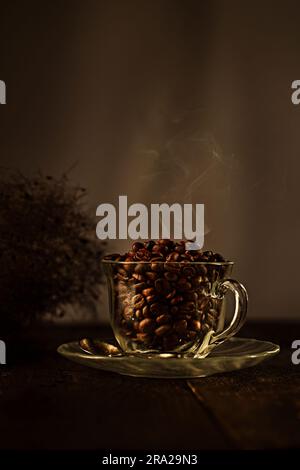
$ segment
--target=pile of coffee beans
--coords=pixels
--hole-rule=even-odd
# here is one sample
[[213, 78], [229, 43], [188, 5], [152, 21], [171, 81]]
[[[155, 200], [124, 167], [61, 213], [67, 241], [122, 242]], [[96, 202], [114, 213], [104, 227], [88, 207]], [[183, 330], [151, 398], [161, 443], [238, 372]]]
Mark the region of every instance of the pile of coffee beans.
[[220, 254], [210, 251], [186, 250], [186, 241], [176, 242], [166, 239], [156, 241], [138, 242], [133, 243], [130, 251], [124, 255], [116, 254], [108, 255], [103, 259], [116, 262], [110, 264], [112, 281], [113, 299], [114, 328], [121, 343], [129, 350], [138, 350], [183, 351], [189, 347], [197, 338], [202, 339], [209, 330], [216, 328], [220, 312], [221, 299], [211, 295], [212, 284], [219, 278], [223, 279], [226, 267], [216, 264], [197, 264], [197, 262], [208, 263], [218, 263], [226, 261]]

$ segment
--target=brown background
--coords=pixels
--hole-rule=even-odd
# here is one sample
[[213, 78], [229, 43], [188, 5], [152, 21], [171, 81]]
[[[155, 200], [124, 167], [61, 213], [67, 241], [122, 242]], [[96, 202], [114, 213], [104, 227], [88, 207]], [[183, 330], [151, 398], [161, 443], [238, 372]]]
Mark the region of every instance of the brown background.
[[[300, 78], [300, 6], [298, 1], [263, 2], [150, 0], [86, 1], [22, 2], [0, 2], [0, 78], [7, 84], [7, 105], [0, 107], [0, 152], [2, 165], [15, 167], [29, 173], [37, 169], [57, 175], [76, 164], [71, 174], [73, 179], [88, 188], [92, 211], [101, 202], [117, 202], [118, 195], [127, 194], [130, 202], [182, 202], [205, 203], [207, 233], [204, 246], [221, 252], [228, 258], [236, 260], [235, 276], [244, 282], [250, 294], [250, 316], [258, 318], [299, 319], [299, 190], [300, 108], [291, 104], [291, 81]], [[116, 243], [111, 249], [124, 248]]]

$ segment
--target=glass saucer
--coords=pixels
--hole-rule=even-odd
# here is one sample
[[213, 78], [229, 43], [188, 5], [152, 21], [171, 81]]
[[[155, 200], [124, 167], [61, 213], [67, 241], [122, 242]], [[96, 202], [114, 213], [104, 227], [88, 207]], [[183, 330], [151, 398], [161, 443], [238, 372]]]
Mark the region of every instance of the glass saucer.
[[63, 344], [57, 348], [58, 353], [67, 358], [83, 365], [117, 373], [137, 377], [160, 378], [183, 378], [204, 377], [219, 373], [231, 371], [253, 366], [277, 354], [280, 350], [279, 346], [270, 342], [244, 338], [231, 338], [213, 350], [207, 358], [175, 357], [171, 354], [139, 356], [126, 355], [112, 345], [99, 340], [93, 340], [97, 347], [97, 351], [85, 349], [84, 342], [85, 340]]

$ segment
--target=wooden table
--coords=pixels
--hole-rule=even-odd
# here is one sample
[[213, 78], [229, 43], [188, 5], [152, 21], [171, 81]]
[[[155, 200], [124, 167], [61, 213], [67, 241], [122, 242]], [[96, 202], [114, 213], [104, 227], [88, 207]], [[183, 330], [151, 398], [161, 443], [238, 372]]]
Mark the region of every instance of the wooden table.
[[[173, 450], [182, 451], [194, 449], [200, 452], [205, 450], [282, 449], [300, 448], [300, 367], [291, 363], [291, 344], [294, 339], [300, 339], [299, 325], [261, 323], [263, 324], [248, 323], [239, 336], [270, 340], [280, 344], [282, 349], [278, 356], [256, 367], [206, 378], [187, 380], [145, 379], [128, 377], [88, 368], [66, 360], [56, 353], [56, 348], [60, 343], [88, 336], [107, 337], [110, 332], [107, 328], [65, 327], [45, 327], [38, 334], [40, 341], [35, 352], [23, 354], [15, 365], [0, 366], [0, 449], [36, 450], [41, 449], [72, 450], [105, 449], [159, 451]], [[37, 332], [31, 332], [32, 337], [36, 336]]]

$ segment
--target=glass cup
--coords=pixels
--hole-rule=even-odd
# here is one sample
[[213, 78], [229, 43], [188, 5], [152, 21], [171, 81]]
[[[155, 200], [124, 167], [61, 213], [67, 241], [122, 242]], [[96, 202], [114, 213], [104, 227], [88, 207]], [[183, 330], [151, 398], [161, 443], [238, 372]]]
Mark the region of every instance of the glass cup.
[[[244, 323], [246, 317], [248, 296], [245, 287], [237, 281], [229, 278], [234, 263], [230, 261], [226, 262], [198, 262], [186, 261], [182, 262], [146, 261], [133, 262], [102, 260], [108, 284], [111, 324], [116, 339], [125, 354], [175, 354], [202, 357], [208, 356], [212, 349], [237, 333]], [[231, 321], [225, 327], [225, 294], [229, 291], [233, 293], [235, 304]]]

